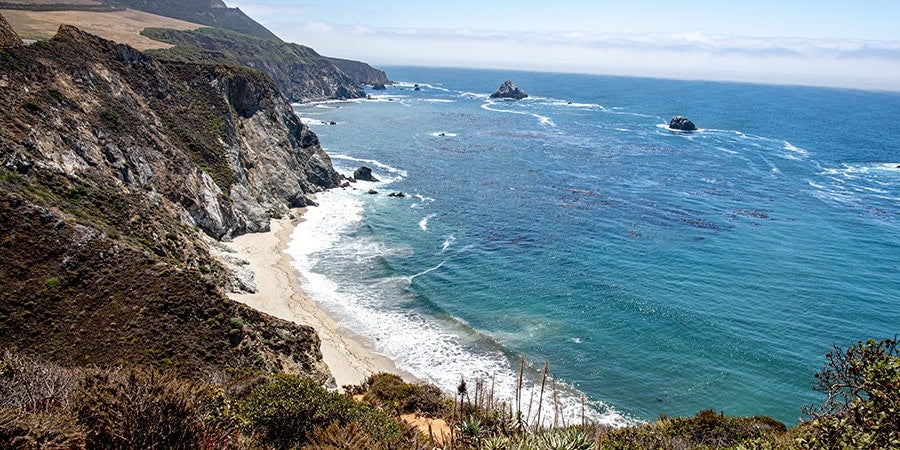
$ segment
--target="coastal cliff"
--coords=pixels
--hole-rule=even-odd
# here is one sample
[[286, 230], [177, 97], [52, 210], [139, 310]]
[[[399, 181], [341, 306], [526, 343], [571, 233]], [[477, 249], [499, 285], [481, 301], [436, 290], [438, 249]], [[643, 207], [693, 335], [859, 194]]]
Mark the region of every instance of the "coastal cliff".
[[209, 63], [231, 65], [243, 65], [260, 70], [271, 76], [282, 93], [292, 102], [304, 102], [331, 99], [364, 98], [366, 93], [358, 86], [365, 84], [390, 84], [385, 73], [364, 63], [324, 57], [311, 48], [297, 44], [256, 38], [218, 28], [204, 28], [190, 31], [156, 28], [147, 28], [141, 33], [146, 37], [174, 45], [171, 49], [150, 51], [153, 56], [162, 60]]
[[[230, 288], [230, 274], [210, 254], [206, 241], [268, 229], [270, 217], [282, 217], [290, 208], [312, 204], [308, 195], [337, 185], [339, 178], [314, 134], [302, 125], [268, 76], [250, 68], [160, 62], [133, 49], [63, 25], [55, 38], [29, 46], [5, 45], [0, 51], [0, 98], [5, 106], [0, 115], [0, 282], [0, 345], [9, 350], [39, 354], [65, 365], [150, 365], [193, 375], [246, 367], [301, 374], [323, 382], [327, 376], [314, 329], [270, 317], [227, 299], [223, 291]], [[3, 43], [13, 42], [13, 36], [4, 31]]]

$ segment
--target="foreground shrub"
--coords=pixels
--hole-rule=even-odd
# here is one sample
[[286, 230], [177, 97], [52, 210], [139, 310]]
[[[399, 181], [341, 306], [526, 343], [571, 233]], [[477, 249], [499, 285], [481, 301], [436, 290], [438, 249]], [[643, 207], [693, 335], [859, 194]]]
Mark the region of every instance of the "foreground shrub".
[[11, 408], [34, 413], [44, 412], [55, 408], [67, 406], [71, 394], [77, 387], [83, 375], [80, 371], [63, 368], [55, 364], [44, 362], [27, 356], [4, 352], [0, 360], [0, 407]]
[[311, 442], [314, 430], [328, 427], [336, 423], [340, 428], [355, 422], [359, 430], [378, 443], [391, 443], [394, 449], [402, 448], [408, 433], [406, 428], [380, 411], [342, 395], [328, 391], [311, 380], [291, 375], [278, 374], [269, 381], [256, 387], [236, 403], [237, 411], [247, 431], [258, 439], [261, 444], [278, 448], [300, 447]]
[[802, 424], [797, 442], [800, 446], [810, 448], [900, 448], [900, 355], [896, 338], [877, 341], [871, 339], [865, 342], [860, 341], [846, 350], [836, 347], [826, 355], [827, 363], [816, 376], [815, 390], [826, 394], [826, 399], [820, 407], [809, 410], [811, 420]]
[[180, 379], [171, 374], [160, 374], [156, 372], [135, 369], [120, 372], [99, 371], [86, 377], [82, 389], [74, 396], [72, 409], [79, 424], [87, 429], [87, 447], [92, 448], [165, 448], [169, 449], [218, 448], [227, 448], [234, 437], [233, 428], [230, 421], [224, 413], [224, 400], [211, 387]]
[[4, 407], [0, 412], [0, 442], [5, 449], [85, 449], [85, 431], [77, 425], [74, 417], [64, 412], [50, 413], [30, 413]]
[[351, 450], [384, 448], [380, 444], [373, 441], [370, 436], [361, 429], [357, 424], [352, 422], [347, 425], [342, 427], [336, 422], [330, 425], [326, 428], [318, 428], [314, 431], [309, 444], [303, 447], [303, 450]]
[[381, 373], [370, 376], [362, 386], [365, 393], [363, 399], [367, 402], [402, 413], [420, 413], [435, 417], [446, 413], [448, 401], [437, 386], [422, 384], [413, 384], [404, 382], [400, 377], [394, 374]]
[[711, 410], [705, 410], [689, 418], [668, 418], [663, 416], [653, 423], [612, 430], [602, 430], [600, 442], [603, 449], [678, 448], [733, 448], [741, 445], [755, 447], [758, 442], [772, 441], [787, 430], [785, 425], [777, 420], [764, 416], [746, 417], [729, 417]]

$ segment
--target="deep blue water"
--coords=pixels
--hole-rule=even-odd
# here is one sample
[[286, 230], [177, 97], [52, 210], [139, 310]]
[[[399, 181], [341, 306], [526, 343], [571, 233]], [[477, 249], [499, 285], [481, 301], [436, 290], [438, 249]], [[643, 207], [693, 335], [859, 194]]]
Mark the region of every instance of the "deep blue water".
[[[846, 346], [860, 339], [893, 337], [900, 329], [900, 97], [897, 93], [561, 74], [396, 67], [386, 69], [390, 78], [401, 82], [369, 101], [323, 103], [294, 107], [320, 138], [339, 170], [348, 174], [361, 165], [371, 166], [381, 181], [321, 195], [322, 207], [311, 209], [292, 250], [309, 291], [345, 325], [414, 374], [452, 390], [461, 377], [482, 377], [509, 395], [520, 355], [529, 360], [532, 379], [546, 360], [571, 412], [583, 392], [601, 420], [653, 419], [659, 415], [691, 415], [707, 407], [733, 415], [766, 414], [793, 425], [801, 416], [800, 408], [820, 400], [810, 388], [831, 344]], [[492, 101], [486, 97], [508, 78], [531, 95], [523, 101]], [[663, 126], [675, 114], [689, 116], [701, 130], [694, 133], [674, 133]], [[389, 192], [405, 192], [405, 198], [388, 198]]]

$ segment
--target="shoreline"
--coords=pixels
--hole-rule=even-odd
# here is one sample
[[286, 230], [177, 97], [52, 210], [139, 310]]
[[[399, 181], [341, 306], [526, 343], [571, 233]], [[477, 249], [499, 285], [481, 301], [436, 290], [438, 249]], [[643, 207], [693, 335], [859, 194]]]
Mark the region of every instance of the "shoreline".
[[[292, 259], [285, 251], [292, 238], [294, 229], [301, 222], [304, 209], [293, 209], [284, 219], [270, 219], [270, 232], [250, 233], [235, 237], [231, 242], [220, 242], [228, 251], [229, 259], [237, 257], [247, 263], [244, 267], [253, 272], [253, 281], [257, 288], [257, 293], [227, 293], [230, 299], [244, 304], [256, 310], [297, 324], [312, 326], [320, 338], [320, 350], [331, 375], [330, 387], [342, 388], [347, 385], [359, 385], [372, 374], [386, 372], [398, 375], [408, 382], [420, 382], [417, 378], [397, 367], [393, 360], [371, 350], [365, 339], [340, 326], [338, 321], [315, 303], [302, 288], [298, 271], [291, 264]], [[221, 261], [233, 269], [234, 264], [219, 256]]]

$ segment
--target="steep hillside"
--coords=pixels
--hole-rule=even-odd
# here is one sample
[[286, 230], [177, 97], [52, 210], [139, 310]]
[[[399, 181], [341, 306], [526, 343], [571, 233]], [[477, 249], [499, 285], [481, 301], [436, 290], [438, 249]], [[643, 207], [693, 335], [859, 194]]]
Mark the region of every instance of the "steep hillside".
[[263, 26], [246, 15], [240, 9], [227, 7], [225, 3], [220, 0], [103, 0], [108, 4], [114, 6], [122, 6], [164, 16], [209, 26], [230, 30], [264, 39], [282, 42], [277, 36]]
[[284, 94], [292, 101], [300, 102], [335, 98], [340, 99], [365, 97], [365, 93], [356, 86], [364, 84], [390, 83], [383, 71], [377, 70], [364, 63], [354, 61], [338, 60], [324, 57], [311, 48], [296, 44], [253, 38], [226, 30], [211, 28], [203, 28], [191, 31], [154, 28], [148, 28], [141, 33], [149, 38], [176, 45], [169, 49], [152, 51], [157, 58], [181, 61], [200, 61], [246, 65], [263, 71], [271, 76]]
[[[305, 374], [324, 381], [325, 373], [314, 330], [263, 315], [227, 299], [222, 290], [229, 287], [230, 275], [210, 255], [202, 234], [215, 238], [268, 229], [269, 217], [283, 215], [289, 207], [311, 204], [308, 195], [335, 185], [340, 180], [314, 134], [299, 122], [268, 76], [247, 68], [159, 62], [135, 50], [64, 26], [54, 39], [28, 46], [14, 45], [0, 48], [0, 187], [0, 348], [46, 355], [61, 364], [142, 365], [169, 367], [190, 375], [249, 367]], [[1, 42], [11, 42], [8, 31]]]

